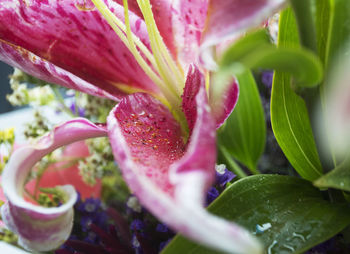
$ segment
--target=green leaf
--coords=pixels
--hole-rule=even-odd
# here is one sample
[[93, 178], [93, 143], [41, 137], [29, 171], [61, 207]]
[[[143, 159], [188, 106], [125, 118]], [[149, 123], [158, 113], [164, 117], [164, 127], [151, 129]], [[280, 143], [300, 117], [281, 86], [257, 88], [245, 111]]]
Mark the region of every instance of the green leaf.
[[329, 33], [328, 41], [327, 54], [327, 61], [329, 67], [334, 62], [340, 53], [346, 46], [350, 38], [350, 0], [330, 0], [330, 9], [331, 9]]
[[236, 76], [240, 87], [240, 93], [237, 104], [234, 111], [227, 120], [222, 131], [218, 131], [219, 146], [224, 146], [229, 153], [236, 159], [249, 168], [253, 172], [257, 173], [256, 167], [259, 159], [264, 150], [266, 135], [266, 130], [264, 113], [259, 93], [254, 78], [251, 73], [249, 71]]
[[[295, 93], [291, 87], [292, 80], [290, 74], [276, 71], [274, 76], [273, 83], [271, 101], [271, 124], [276, 138], [281, 148], [291, 164], [302, 177], [311, 181], [315, 180], [322, 175], [322, 168], [316, 147], [306, 106], [304, 100]], [[280, 22], [279, 44], [283, 47], [296, 48], [300, 47], [295, 20], [293, 13], [290, 8], [281, 13]]]
[[[324, 200], [322, 194], [307, 181], [294, 177], [274, 175], [258, 175], [245, 178], [234, 183], [208, 208], [208, 211], [244, 226], [252, 232], [256, 232], [256, 236], [263, 242], [267, 253], [301, 253], [322, 242], [336, 234], [346, 227], [350, 222], [350, 209], [348, 205], [343, 203], [330, 203]], [[218, 252], [205, 248], [178, 235], [163, 251], [162, 254], [168, 254], [189, 253], [193, 254], [218, 253]], [[257, 229], [258, 225], [262, 226], [267, 223], [271, 223], [271, 227], [259, 233]]]
[[315, 18], [317, 41], [317, 45], [319, 56], [323, 64], [325, 65], [326, 59], [326, 53], [328, 37], [330, 18], [330, 4], [329, 0], [314, 0], [315, 12]]
[[261, 30], [247, 35], [233, 45], [224, 53], [220, 62], [221, 72], [227, 72], [231, 71], [231, 74], [238, 74], [246, 69], [272, 69], [280, 71], [285, 71], [291, 73], [295, 79], [297, 85], [303, 87], [310, 87], [319, 84], [323, 76], [322, 66], [320, 60], [310, 51], [299, 48], [278, 48], [270, 43], [265, 30]]
[[342, 190], [346, 191], [350, 191], [350, 165], [349, 161], [346, 161], [325, 175], [321, 177], [314, 182], [314, 185], [320, 188], [333, 188]]

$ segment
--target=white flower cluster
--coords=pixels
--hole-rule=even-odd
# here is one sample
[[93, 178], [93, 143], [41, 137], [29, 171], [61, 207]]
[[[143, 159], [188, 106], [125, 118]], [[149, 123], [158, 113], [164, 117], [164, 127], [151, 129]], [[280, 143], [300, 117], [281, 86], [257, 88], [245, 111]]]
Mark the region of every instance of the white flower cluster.
[[10, 78], [10, 83], [13, 93], [7, 96], [7, 100], [14, 106], [21, 106], [29, 104], [33, 106], [40, 106], [49, 104], [55, 100], [55, 96], [53, 91], [49, 85], [39, 86], [32, 88], [28, 88], [27, 83], [27, 75], [18, 69], [14, 69], [14, 73]]
[[90, 185], [94, 185], [96, 183], [96, 179], [102, 178], [105, 175], [111, 170], [115, 170], [116, 165], [115, 167], [112, 151], [107, 138], [97, 138], [86, 141], [89, 147], [90, 156], [85, 159], [86, 160], [79, 161], [79, 166], [78, 164], [80, 174], [85, 182]]

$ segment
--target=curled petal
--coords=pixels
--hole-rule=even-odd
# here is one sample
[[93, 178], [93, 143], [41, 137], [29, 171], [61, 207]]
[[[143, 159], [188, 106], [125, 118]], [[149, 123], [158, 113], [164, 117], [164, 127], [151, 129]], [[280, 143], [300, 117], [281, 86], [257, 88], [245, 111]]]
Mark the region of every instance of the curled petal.
[[242, 32], [251, 27], [257, 26], [280, 8], [285, 4], [286, 0], [244, 0], [246, 1], [238, 0], [209, 0], [208, 15], [206, 22], [206, 26], [202, 35], [202, 41], [200, 51], [202, 63], [209, 69], [215, 69], [216, 65], [213, 59], [211, 46], [217, 45], [221, 42], [234, 38]]
[[233, 78], [226, 84], [228, 85], [222, 84], [218, 85], [220, 86], [211, 85], [210, 88], [209, 103], [212, 109], [212, 113], [215, 118], [217, 123], [216, 127], [219, 128], [231, 114], [238, 100], [239, 91], [239, 87], [237, 81]]
[[[47, 81], [52, 81], [48, 75], [44, 75], [35, 61], [31, 64], [28, 60], [28, 54], [31, 54], [41, 62], [46, 61], [51, 63], [50, 72], [55, 74], [57, 68], [76, 76], [97, 87], [93, 90], [90, 85], [77, 83], [78, 89], [94, 95], [98, 95], [95, 90], [98, 88], [115, 97], [119, 97], [126, 92], [137, 91], [141, 90], [157, 94], [157, 88], [140, 67], [130, 52], [94, 6], [90, 0], [62, 1], [57, 0], [41, 1], [32, 0], [20, 1], [5, 0], [0, 2], [0, 38], [3, 44], [11, 45], [18, 54], [14, 57], [8, 59], [5, 52], [0, 52], [2, 60], [23, 70], [34, 76], [40, 77]], [[146, 27], [144, 21], [134, 14], [130, 13], [131, 28], [135, 35], [150, 49]], [[124, 8], [112, 0], [105, 0], [106, 4], [117, 17], [124, 21]], [[66, 82], [66, 78], [53, 80], [61, 85], [72, 87], [71, 81]]]
[[123, 173], [124, 178], [133, 192], [139, 199], [141, 203], [163, 222], [180, 233], [204, 244], [227, 252], [250, 253], [260, 253], [260, 244], [243, 229], [231, 223], [207, 213], [203, 207], [205, 194], [208, 188], [213, 181], [215, 176], [216, 147], [215, 138], [215, 122], [210, 113], [205, 89], [202, 85], [194, 98], [197, 110], [191, 137], [188, 144], [183, 143], [180, 126], [174, 119], [168, 109], [159, 102], [147, 94], [134, 94], [124, 98], [112, 111], [107, 120], [108, 131], [114, 155]]
[[104, 127], [95, 125], [87, 120], [78, 118], [67, 122], [57, 127], [50, 133], [39, 140], [37, 144], [33, 145], [24, 146], [16, 150], [13, 154], [4, 170], [2, 177], [2, 186], [6, 197], [8, 201], [1, 209], [2, 217], [8, 228], [19, 236], [19, 243], [26, 249], [37, 251], [48, 251], [58, 247], [69, 237], [72, 228], [73, 216], [73, 206], [77, 198], [77, 194], [71, 185], [60, 186], [61, 190], [67, 195], [68, 199], [64, 204], [58, 207], [50, 208], [41, 207], [28, 202], [23, 197], [24, 185], [31, 168], [44, 156], [57, 148], [74, 142], [80, 140], [95, 137], [106, 136], [106, 131]]
[[[227, 118], [232, 112], [237, 102], [238, 96], [238, 85], [235, 80], [231, 80], [227, 85], [223, 84], [216, 84], [216, 86], [212, 85], [210, 87], [209, 100], [209, 104], [212, 110], [212, 116], [214, 116], [216, 123], [216, 128], [218, 128], [224, 123]], [[191, 65], [187, 74], [186, 84], [185, 86], [184, 93], [182, 96], [182, 105], [190, 130], [192, 130], [194, 125], [196, 118], [197, 107], [195, 98], [198, 92], [200, 87], [205, 86], [205, 80], [204, 76], [200, 71], [195, 65]]]

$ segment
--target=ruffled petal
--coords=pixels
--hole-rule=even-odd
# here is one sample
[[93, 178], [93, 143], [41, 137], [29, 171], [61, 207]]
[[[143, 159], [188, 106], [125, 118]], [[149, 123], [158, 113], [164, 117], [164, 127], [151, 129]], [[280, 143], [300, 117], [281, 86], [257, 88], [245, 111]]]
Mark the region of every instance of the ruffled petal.
[[219, 128], [231, 114], [238, 100], [239, 90], [238, 82], [234, 79], [230, 80], [228, 85], [224, 85], [219, 87], [216, 87], [213, 85], [210, 86], [209, 103], [212, 109], [212, 113], [216, 120], [216, 127]]
[[112, 111], [107, 120], [108, 131], [114, 155], [130, 188], [139, 199], [141, 203], [163, 222], [180, 233], [204, 244], [227, 252], [250, 253], [261, 253], [260, 244], [243, 229], [231, 223], [207, 213], [203, 207], [205, 194], [215, 177], [216, 146], [215, 137], [215, 122], [211, 115], [204, 86], [201, 86], [195, 98], [197, 110], [191, 137], [189, 142], [186, 146], [182, 140], [180, 127], [171, 114], [162, 104], [147, 94], [134, 94], [124, 98]]
[[[25, 52], [14, 59], [8, 59], [4, 56], [1, 57], [3, 61], [20, 68], [22, 63], [30, 64], [26, 60], [28, 52], [33, 54], [42, 61], [46, 61], [76, 76], [116, 97], [120, 97], [122, 91], [137, 91], [158, 92], [157, 88], [140, 67], [130, 52], [94, 6], [90, 0], [64, 1], [55, 0], [43, 1], [30, 0], [26, 1], [19, 1], [5, 0], [0, 2], [0, 38], [3, 44], [11, 45], [20, 52]], [[144, 21], [130, 12], [130, 21], [133, 31], [148, 48], [149, 42], [146, 27]], [[112, 0], [106, 0], [106, 4], [117, 17], [124, 21], [124, 8]], [[35, 68], [26, 67], [26, 71], [35, 76], [43, 77], [42, 73]], [[60, 79], [58, 84], [71, 87], [70, 83]], [[95, 94], [90, 88], [85, 91]], [[85, 86], [81, 85], [80, 90], [85, 90]], [[46, 77], [46, 81], [52, 81]]]
[[238, 0], [209, 0], [208, 15], [204, 31], [202, 37], [202, 41], [200, 51], [202, 63], [209, 69], [215, 69], [216, 65], [213, 59], [211, 46], [217, 45], [221, 42], [234, 38], [245, 30], [251, 27], [257, 26], [285, 4], [286, 0], [244, 0], [246, 1]]
[[67, 195], [68, 201], [59, 207], [47, 208], [35, 205], [26, 201], [23, 197], [23, 190], [26, 179], [32, 167], [44, 156], [57, 148], [71, 143], [76, 141], [94, 137], [106, 136], [106, 131], [104, 127], [95, 125], [87, 120], [78, 118], [67, 122], [57, 127], [49, 134], [40, 139], [37, 144], [33, 145], [24, 146], [16, 150], [13, 154], [4, 170], [2, 177], [2, 186], [8, 202], [1, 208], [2, 218], [8, 228], [19, 236], [19, 244], [28, 250], [41, 251], [48, 251], [58, 247], [69, 237], [72, 228], [73, 216], [73, 206], [77, 198], [77, 194], [71, 185], [59, 186]]

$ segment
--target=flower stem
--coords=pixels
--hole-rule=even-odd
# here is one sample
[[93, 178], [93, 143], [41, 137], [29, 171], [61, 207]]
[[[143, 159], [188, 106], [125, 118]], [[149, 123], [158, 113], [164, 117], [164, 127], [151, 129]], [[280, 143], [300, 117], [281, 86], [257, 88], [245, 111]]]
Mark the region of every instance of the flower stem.
[[225, 159], [227, 165], [231, 171], [232, 171], [236, 174], [238, 178], [242, 178], [247, 177], [247, 175], [243, 170], [234, 160], [225, 147], [221, 146], [220, 145], [219, 149], [221, 153], [221, 155], [224, 157], [224, 161]]

